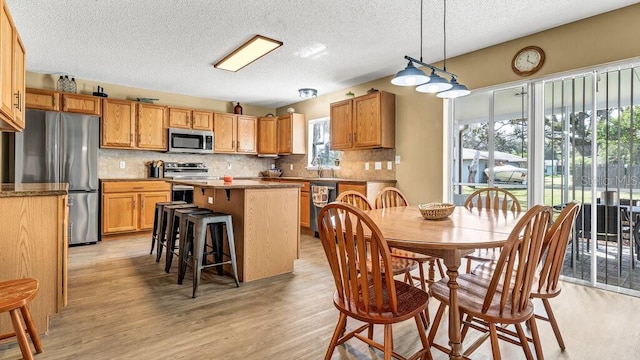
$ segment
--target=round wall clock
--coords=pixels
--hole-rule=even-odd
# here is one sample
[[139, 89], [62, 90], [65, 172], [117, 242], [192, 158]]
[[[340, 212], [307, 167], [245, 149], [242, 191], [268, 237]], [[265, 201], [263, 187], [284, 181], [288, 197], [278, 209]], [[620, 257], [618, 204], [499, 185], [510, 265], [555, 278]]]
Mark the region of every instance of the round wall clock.
[[545, 58], [545, 54], [543, 50], [539, 47], [535, 46], [529, 46], [523, 48], [517, 52], [514, 56], [512, 60], [512, 70], [517, 74], [521, 76], [526, 76], [531, 75], [538, 71], [542, 66], [544, 62]]

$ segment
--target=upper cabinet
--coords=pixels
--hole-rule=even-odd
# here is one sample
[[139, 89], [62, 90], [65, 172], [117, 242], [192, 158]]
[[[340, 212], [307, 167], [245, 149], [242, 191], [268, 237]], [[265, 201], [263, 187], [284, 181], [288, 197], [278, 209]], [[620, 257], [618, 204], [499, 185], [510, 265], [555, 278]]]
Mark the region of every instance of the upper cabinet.
[[277, 155], [278, 150], [277, 137], [277, 132], [278, 118], [271, 116], [269, 117], [262, 117], [258, 118], [258, 154], [263, 155]]
[[35, 89], [31, 88], [27, 88], [26, 97], [26, 107], [31, 109], [35, 109], [55, 111], [59, 111], [59, 98], [60, 94], [54, 91], [50, 90]]
[[213, 131], [213, 113], [211, 112], [171, 107], [169, 109], [169, 121], [168, 128], [178, 128]]
[[13, 21], [7, 4], [2, 0], [2, 8], [0, 14], [0, 131], [22, 131], [24, 127], [25, 95], [25, 49]]
[[84, 95], [73, 93], [61, 93], [62, 101], [62, 111], [66, 112], [87, 114], [101, 116], [101, 104], [102, 98], [89, 95]]
[[330, 116], [331, 150], [371, 149], [376, 148], [395, 148], [395, 94], [377, 91], [369, 94], [330, 104]]
[[253, 116], [240, 115], [224, 113], [214, 113], [214, 153], [232, 153], [257, 154], [257, 118]]
[[101, 148], [133, 148], [149, 150], [167, 150], [167, 138], [165, 122], [165, 118], [166, 108], [163, 106], [122, 100], [104, 99], [103, 108]]
[[275, 155], [306, 154], [306, 120], [303, 114], [290, 113], [276, 117], [263, 117], [258, 119], [258, 153], [261, 155]]
[[306, 120], [304, 114], [289, 113], [289, 114], [278, 116], [277, 125], [277, 150], [278, 154], [286, 155], [291, 154], [306, 154]]

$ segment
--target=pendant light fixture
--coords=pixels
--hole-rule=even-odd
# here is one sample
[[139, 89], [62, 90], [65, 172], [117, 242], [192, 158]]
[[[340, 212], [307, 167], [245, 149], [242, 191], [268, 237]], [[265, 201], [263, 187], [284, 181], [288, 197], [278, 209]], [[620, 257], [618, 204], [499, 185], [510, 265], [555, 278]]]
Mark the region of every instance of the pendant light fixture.
[[[470, 92], [466, 86], [458, 83], [456, 75], [446, 70], [446, 0], [443, 0], [444, 6], [444, 21], [443, 26], [444, 48], [444, 63], [443, 70], [437, 67], [423, 62], [422, 54], [423, 22], [422, 16], [423, 12], [423, 0], [420, 1], [420, 60], [407, 56], [403, 57], [410, 61], [405, 69], [397, 73], [395, 77], [391, 80], [392, 84], [400, 86], [417, 86], [415, 91], [426, 93], [436, 93], [439, 98], [454, 98], [468, 95]], [[424, 66], [431, 69], [431, 74], [428, 76], [421, 70], [415, 67], [414, 63]], [[438, 72], [452, 77], [450, 81], [437, 74]]]

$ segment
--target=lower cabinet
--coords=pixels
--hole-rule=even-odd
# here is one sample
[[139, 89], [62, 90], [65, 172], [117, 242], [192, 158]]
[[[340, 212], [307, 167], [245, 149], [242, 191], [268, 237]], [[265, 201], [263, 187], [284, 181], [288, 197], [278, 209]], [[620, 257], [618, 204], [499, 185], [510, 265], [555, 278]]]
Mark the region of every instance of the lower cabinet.
[[358, 192], [366, 196], [369, 201], [371, 205], [375, 207], [375, 199], [377, 195], [383, 188], [388, 187], [392, 187], [396, 186], [396, 181], [387, 181], [381, 180], [379, 181], [367, 181], [359, 182], [355, 181], [349, 182], [339, 182], [338, 187], [339, 194], [340, 193], [350, 190]]
[[300, 227], [310, 227], [310, 186], [309, 182], [304, 182], [301, 189], [300, 198]]
[[102, 181], [102, 235], [118, 234], [151, 230], [153, 226], [155, 211], [156, 202], [170, 201], [171, 197], [171, 185], [163, 181]]

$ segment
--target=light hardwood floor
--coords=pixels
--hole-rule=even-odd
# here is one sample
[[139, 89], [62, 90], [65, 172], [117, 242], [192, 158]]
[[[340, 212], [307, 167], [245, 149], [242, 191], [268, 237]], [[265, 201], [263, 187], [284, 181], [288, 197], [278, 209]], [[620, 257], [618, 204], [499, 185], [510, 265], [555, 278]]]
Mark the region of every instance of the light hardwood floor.
[[[164, 264], [155, 263], [154, 256], [148, 256], [150, 242], [148, 237], [99, 243], [95, 245], [70, 248], [69, 263], [69, 303], [62, 313], [51, 319], [50, 332], [42, 337], [44, 352], [35, 359], [82, 359], [101, 360], [124, 359], [268, 359], [289, 360], [323, 358], [338, 315], [332, 303], [334, 286], [318, 239], [303, 234], [301, 258], [295, 262], [295, 273], [244, 284], [235, 289], [231, 277], [217, 277], [210, 272], [204, 276], [196, 299], [191, 299], [191, 277], [186, 278], [184, 285], [177, 285], [175, 265], [170, 275], [163, 272]], [[559, 350], [548, 323], [539, 322], [546, 359], [640, 359], [640, 299], [566, 283], [563, 292], [558, 298], [552, 300], [567, 347], [565, 353]], [[333, 360], [381, 359], [380, 354], [353, 340], [334, 352]], [[414, 322], [409, 321], [394, 328], [395, 346], [402, 352], [415, 349], [418, 345]], [[525, 359], [521, 348], [501, 342], [503, 359]], [[20, 359], [20, 353], [16, 343], [0, 345], [0, 359]], [[472, 358], [478, 360], [490, 358], [489, 344], [484, 344]], [[446, 344], [446, 329], [441, 328], [437, 340]], [[434, 359], [447, 359], [444, 354], [434, 350]], [[437, 300], [430, 303], [431, 314], [435, 314]]]

